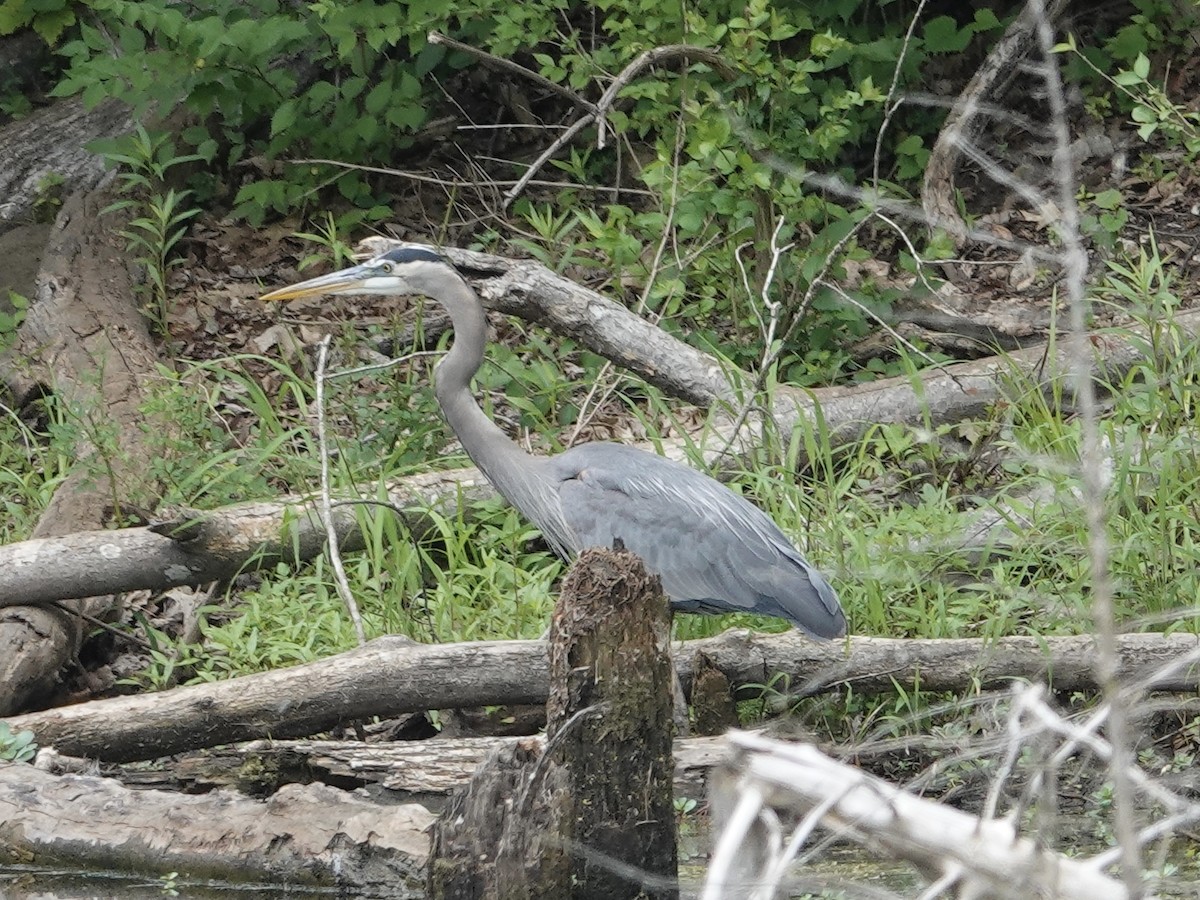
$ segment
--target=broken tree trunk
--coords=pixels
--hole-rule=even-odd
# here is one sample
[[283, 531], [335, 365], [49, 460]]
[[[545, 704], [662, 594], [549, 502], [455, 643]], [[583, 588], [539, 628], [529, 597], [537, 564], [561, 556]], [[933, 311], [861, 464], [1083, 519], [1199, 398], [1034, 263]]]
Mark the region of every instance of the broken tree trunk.
[[[147, 435], [166, 433], [164, 426], [150, 422], [147, 412], [158, 354], [135, 300], [135, 279], [120, 232], [129, 218], [123, 211], [101, 220], [101, 211], [113, 198], [100, 190], [68, 199], [60, 213], [32, 303], [14, 346], [0, 360], [0, 375], [19, 397], [54, 395], [68, 427], [76, 430], [76, 464], [40, 517], [33, 537], [42, 538], [101, 528], [123, 518], [122, 508], [129, 504], [148, 507], [156, 503]], [[64, 663], [79, 650], [82, 632], [78, 618], [46, 607], [12, 606], [0, 610], [0, 716], [24, 708], [50, 692]], [[112, 598], [92, 589], [72, 608], [98, 617], [111, 607]]]
[[1040, 9], [1029, 3], [1008, 27], [1000, 40], [993, 46], [986, 59], [956, 100], [944, 122], [926, 165], [922, 195], [923, 210], [929, 230], [941, 229], [948, 233], [960, 250], [968, 239], [968, 225], [958, 210], [955, 177], [961, 157], [974, 155], [974, 143], [1001, 103], [1002, 96], [1016, 78], [1022, 75], [1025, 61], [1036, 45], [1036, 30], [1040, 21], [1055, 21], [1065, 5], [1065, 0], [1052, 0]]
[[[269, 737], [301, 737], [330, 730], [341, 723], [373, 716], [388, 717], [434, 709], [545, 702], [550, 692], [546, 645], [540, 640], [421, 645], [397, 638], [379, 638], [363, 647], [320, 661], [219, 682], [181, 687], [157, 693], [113, 698], [7, 718], [13, 730], [32, 729], [41, 746], [53, 746], [61, 753], [118, 762], [145, 759], [232, 742]], [[793, 695], [815, 694], [849, 684], [860, 694], [894, 691], [896, 685], [919, 685], [924, 690], [962, 692], [1007, 685], [1014, 679], [1048, 680], [1056, 691], [1096, 690], [1092, 636], [925, 640], [852, 637], [844, 641], [815, 642], [794, 631], [774, 635], [731, 630], [715, 637], [684, 642], [675, 659], [685, 689], [692, 684], [694, 655], [700, 651], [746, 697], [761, 696], [763, 684]], [[1200, 685], [1200, 637], [1190, 633], [1119, 635], [1117, 642], [1120, 679], [1144, 691], [1195, 691]]]
[[580, 557], [565, 580], [551, 630], [547, 743], [541, 756], [533, 743], [519, 743], [516, 753], [497, 755], [477, 771], [466, 791], [456, 796], [435, 828], [429, 894], [437, 900], [483, 897], [578, 898], [584, 900], [676, 895], [677, 862], [672, 783], [672, 672], [669, 648], [670, 619], [659, 579], [648, 574], [639, 558], [624, 551], [587, 550]]

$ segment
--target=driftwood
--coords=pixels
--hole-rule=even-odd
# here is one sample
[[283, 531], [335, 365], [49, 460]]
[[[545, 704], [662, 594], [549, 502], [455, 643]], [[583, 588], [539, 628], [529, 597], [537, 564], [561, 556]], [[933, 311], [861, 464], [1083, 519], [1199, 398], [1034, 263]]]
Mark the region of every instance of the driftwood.
[[719, 831], [701, 900], [727, 900], [776, 895], [765, 886], [780, 884], [785, 868], [803, 842], [792, 843], [782, 824], [799, 821], [796, 831], [820, 824], [841, 838], [855, 840], [898, 859], [910, 861], [941, 885], [942, 891], [929, 891], [929, 897], [954, 890], [954, 896], [1008, 898], [1050, 897], [1065, 900], [1118, 900], [1127, 896], [1124, 887], [1088, 862], [1058, 854], [1017, 833], [1011, 820], [980, 818], [906, 792], [851, 765], [831, 759], [812, 746], [774, 741], [756, 735], [737, 733], [729, 735], [730, 759], [713, 777], [714, 832]]
[[488, 759], [453, 798], [433, 830], [429, 896], [438, 900], [498, 900], [502, 898], [605, 900], [644, 898], [643, 878], [660, 883], [656, 896], [676, 897], [677, 856], [672, 783], [672, 667], [669, 653], [670, 615], [659, 577], [648, 574], [642, 559], [624, 550], [588, 549], [583, 552], [568, 573], [552, 624], [549, 642], [550, 668], [546, 742], [524, 739]]
[[51, 865], [156, 874], [179, 873], [179, 881], [259, 882], [340, 889], [340, 896], [422, 898], [428, 854], [428, 830], [434, 816], [418, 804], [385, 806], [321, 784], [286, 786], [264, 803], [226, 790], [195, 796], [155, 790], [132, 791], [113, 779], [82, 775], [53, 775], [26, 764], [0, 762], [0, 856]]
[[[33, 730], [41, 746], [51, 745], [64, 754], [118, 761], [148, 759], [181, 751], [264, 737], [301, 737], [330, 730], [342, 723], [371, 716], [389, 717], [428, 709], [538, 703], [548, 697], [548, 672], [544, 642], [517, 641], [422, 645], [387, 637], [326, 660], [217, 683], [181, 687], [159, 693], [108, 699], [8, 718], [11, 728]], [[1091, 637], [913, 640], [856, 637], [843, 641], [815, 643], [794, 632], [766, 636], [733, 630], [713, 638], [685, 642], [676, 656], [681, 682], [691, 685], [693, 657], [699, 650], [745, 696], [755, 696], [767, 685], [782, 693], [812, 694], [850, 684], [857, 693], [889, 692], [895, 683], [936, 691], [967, 691], [1010, 683], [1014, 679], [1049, 679], [1056, 690], [1094, 690], [1094, 642]], [[1200, 687], [1200, 637], [1188, 634], [1133, 634], [1119, 637], [1120, 678], [1145, 690], [1193, 691]]]

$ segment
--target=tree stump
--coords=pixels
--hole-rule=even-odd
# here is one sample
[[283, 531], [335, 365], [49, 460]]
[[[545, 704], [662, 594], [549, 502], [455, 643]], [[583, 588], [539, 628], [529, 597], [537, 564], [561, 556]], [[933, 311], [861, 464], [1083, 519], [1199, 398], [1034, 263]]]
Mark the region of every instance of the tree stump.
[[694, 733], [699, 736], [719, 735], [740, 725], [730, 681], [709, 656], [702, 651], [695, 652], [692, 668], [691, 702], [695, 718]]
[[669, 615], [659, 579], [649, 575], [638, 557], [622, 550], [585, 550], [566, 578], [551, 630], [547, 747], [537, 759], [521, 748], [497, 754], [482, 765], [465, 791], [455, 797], [435, 828], [429, 894], [437, 900], [468, 898], [521, 898], [590, 900], [677, 896], [677, 853], [672, 788], [672, 671], [669, 653]]

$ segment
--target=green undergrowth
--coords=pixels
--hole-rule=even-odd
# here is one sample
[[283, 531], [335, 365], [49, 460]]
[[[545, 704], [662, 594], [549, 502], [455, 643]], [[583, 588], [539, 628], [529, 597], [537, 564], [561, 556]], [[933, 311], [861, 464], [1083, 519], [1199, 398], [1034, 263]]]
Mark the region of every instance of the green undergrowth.
[[[1014, 369], [1006, 400], [977, 421], [934, 427], [879, 426], [851, 446], [834, 448], [820, 427], [776, 435], [732, 476], [731, 485], [763, 506], [837, 585], [856, 634], [939, 637], [1070, 634], [1090, 630], [1091, 576], [1085, 551], [1088, 535], [1080, 498], [1078, 419], [1064, 390], [1043, 391]], [[1125, 628], [1194, 628], [1200, 530], [1194, 508], [1200, 469], [1196, 454], [1192, 403], [1200, 365], [1200, 348], [1172, 323], [1176, 301], [1154, 256], [1113, 264], [1096, 300], [1132, 312], [1148, 335], [1150, 356], [1111, 388], [1102, 430], [1109, 467], [1107, 504], [1112, 544], [1111, 569], [1120, 619]], [[374, 517], [367, 550], [347, 557], [348, 574], [370, 633], [402, 632], [423, 640], [535, 637], [546, 627], [561, 566], [514, 511], [490, 504], [464, 507], [421, 538], [400, 532], [387, 517]], [[240, 596], [211, 621], [206, 634], [218, 663], [199, 669], [205, 677], [270, 664], [261, 643], [295, 645], [298, 660], [352, 646], [352, 635], [324, 560], [295, 576], [279, 574]], [[480, 378], [489, 411], [531, 435], [567, 435], [587, 380], [559, 375], [581, 356], [538, 340], [531, 365], [502, 351]], [[365, 434], [390, 428], [390, 435], [410, 435], [425, 451], [442, 452], [447, 465], [466, 462], [433, 407], [424, 364], [394, 375], [393, 402], [373, 405], [371, 418], [348, 414], [363, 392], [348, 386], [335, 393], [330, 408]], [[337, 458], [343, 485], [363, 488], [422, 467], [383, 440], [370, 453], [347, 436], [360, 453]], [[640, 384], [615, 393], [649, 432], [670, 427], [673, 404]], [[781, 623], [747, 616], [714, 617], [678, 616], [678, 637], [706, 636], [736, 624], [776, 631]], [[512, 403], [507, 398], [551, 396], [550, 403]], [[260, 649], [248, 654], [246, 634], [258, 632]], [[532, 439], [542, 452], [560, 449], [553, 441]]]
[[[1043, 391], [1013, 366], [1005, 399], [977, 420], [946, 426], [877, 426], [856, 443], [834, 447], [820, 423], [785, 434], [770, 431], [762, 450], [732, 473], [729, 484], [761, 505], [836, 584], [856, 635], [939, 637], [1072, 634], [1091, 630], [1087, 526], [1079, 498], [1079, 421], [1063, 386]], [[1153, 246], [1136, 258], [1114, 261], [1095, 291], [1099, 310], [1115, 307], [1134, 316], [1148, 357], [1108, 388], [1102, 431], [1105, 449], [1112, 578], [1120, 622], [1124, 628], [1197, 628], [1192, 606], [1200, 588], [1200, 526], [1195, 505], [1200, 479], [1194, 408], [1200, 347], [1173, 322], [1178, 300]], [[545, 630], [563, 568], [530, 526], [502, 504], [463, 502], [425, 534], [415, 535], [373, 505], [361, 507], [367, 549], [344, 555], [348, 578], [370, 636], [401, 632], [422, 641], [531, 638]], [[237, 501], [316, 491], [319, 481], [313, 378], [306, 364], [241, 355], [162, 371], [152, 410], [175, 426], [158, 435], [152, 476], [163, 484], [166, 502], [204, 510]], [[151, 663], [140, 680], [157, 687], [179, 679], [214, 679], [313, 659], [354, 646], [353, 629], [336, 591], [331, 565], [325, 557], [296, 568], [282, 563], [242, 576], [202, 612], [202, 645], [182, 647], [168, 634], [156, 633]], [[430, 386], [431, 359], [424, 356], [388, 370], [330, 382], [327, 412], [334, 495], [383, 498], [378, 485], [438, 464], [454, 467], [467, 461], [437, 411]], [[484, 406], [542, 453], [562, 448], [598, 375], [599, 360], [572, 347], [532, 336], [526, 346], [498, 351], [479, 377]], [[72, 458], [71, 417], [62, 417], [39, 431], [6, 414], [0, 416], [0, 498], [6, 542], [26, 536]], [[683, 432], [676, 405], [648, 386], [615, 380], [612, 397], [649, 436]], [[680, 616], [678, 637], [708, 636], [735, 625], [778, 631], [783, 623], [746, 616]], [[347, 332], [344, 347], [364, 336]]]

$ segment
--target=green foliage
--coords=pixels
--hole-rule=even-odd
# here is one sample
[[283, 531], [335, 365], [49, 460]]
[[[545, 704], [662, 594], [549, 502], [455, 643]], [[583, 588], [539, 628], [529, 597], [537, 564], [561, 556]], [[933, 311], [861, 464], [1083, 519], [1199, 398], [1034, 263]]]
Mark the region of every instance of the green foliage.
[[310, 254], [302, 258], [297, 268], [302, 271], [317, 262], [330, 258], [333, 269], [341, 268], [353, 262], [353, 248], [340, 237], [340, 227], [338, 219], [331, 213], [326, 212], [323, 218], [317, 226], [315, 232], [297, 232], [295, 237], [312, 243], [323, 248], [324, 252]]
[[200, 208], [184, 206], [192, 192], [166, 187], [167, 173], [176, 166], [203, 159], [201, 154], [176, 155], [174, 142], [165, 134], [150, 135], [140, 123], [135, 132], [123, 138], [93, 142], [92, 148], [112, 164], [124, 167], [118, 176], [122, 192], [131, 196], [108, 205], [102, 213], [131, 209], [139, 213], [121, 233], [126, 239], [128, 249], [142, 265], [147, 281], [143, 288], [148, 295], [143, 311], [159, 334], [166, 334], [170, 312], [168, 285], [169, 271], [182, 262], [173, 255], [175, 248], [186, 232], [188, 220], [199, 214]]
[[1184, 45], [1187, 35], [1200, 25], [1200, 14], [1194, 4], [1175, 4], [1162, 0], [1136, 0], [1133, 5], [1136, 10], [1129, 21], [1099, 47], [1081, 47], [1073, 34], [1055, 48], [1058, 52], [1071, 54], [1086, 76], [1113, 88], [1112, 92], [1090, 98], [1089, 104], [1095, 114], [1102, 116], [1114, 108], [1128, 113], [1142, 141], [1158, 135], [1170, 145], [1184, 148], [1190, 162], [1200, 153], [1200, 115], [1186, 103], [1173, 100], [1162, 84], [1167, 72], [1152, 73], [1151, 57]]
[[1128, 212], [1125, 208], [1124, 197], [1118, 189], [1107, 189], [1094, 194], [1082, 190], [1078, 198], [1081, 214], [1080, 228], [1083, 233], [1095, 246], [1110, 251], [1115, 248], [1117, 241], [1128, 221]]
[[28, 730], [13, 732], [7, 722], [0, 721], [0, 761], [19, 762], [32, 762], [37, 752], [37, 746], [34, 733]]
[[1130, 69], [1122, 71], [1112, 78], [1112, 83], [1122, 90], [1132, 102], [1131, 116], [1140, 138], [1146, 141], [1158, 132], [1171, 144], [1180, 145], [1187, 151], [1189, 161], [1200, 154], [1200, 114], [1186, 105], [1172, 100], [1161, 85], [1150, 78], [1150, 61], [1144, 54], [1138, 54]]
[[18, 330], [25, 318], [29, 303], [28, 298], [11, 290], [7, 292], [7, 306], [0, 304], [0, 354], [4, 353], [16, 339]]
[[[249, 355], [187, 365], [179, 373], [163, 366], [147, 409], [151, 421], [171, 421], [176, 427], [158, 430], [144, 437], [152, 451], [149, 476], [163, 487], [163, 501], [202, 509], [256, 496], [268, 496], [316, 481], [316, 444], [307, 419], [312, 388], [310, 377], [281, 361]], [[244, 434], [233, 431], [227, 424], [226, 410], [231, 407], [251, 413], [252, 424]], [[262, 384], [278, 380], [279, 390], [268, 394]]]
[[56, 488], [68, 476], [73, 460], [70, 441], [37, 433], [12, 410], [0, 403], [0, 543], [7, 543], [28, 537]]
[[33, 206], [33, 213], [36, 220], [40, 222], [53, 222], [62, 204], [62, 197], [65, 179], [56, 173], [46, 173], [39, 181]]
[[50, 46], [56, 44], [67, 29], [76, 24], [77, 19], [76, 10], [85, 6], [77, 0], [3, 0], [0, 4], [0, 36], [11, 35], [24, 28], [29, 27]]
[[[81, 93], [89, 104], [114, 95], [131, 104], [137, 114], [185, 104], [196, 122], [183, 136], [235, 186], [234, 213], [252, 221], [306, 207], [317, 190], [334, 191], [367, 222], [388, 214], [388, 195], [368, 174], [313, 162], [270, 170], [267, 176], [241, 182], [250, 159], [331, 159], [387, 166], [435, 112], [448, 82], [470, 60], [425, 40], [430, 29], [446, 32], [492, 53], [516, 58], [575, 91], [591, 95], [607, 85], [598, 74], [618, 72], [651, 45], [680, 41], [719, 52], [732, 68], [723, 75], [702, 64], [658, 68], [630, 81], [607, 119], [615, 148], [627, 137], [652, 149], [633, 173], [653, 199], [636, 207], [613, 205], [601, 211], [574, 208], [572, 192], [561, 192], [550, 207], [524, 207], [538, 238], [527, 245], [548, 247], [547, 258], [586, 256], [621, 284], [650, 284], [646, 306], [671, 318], [685, 313], [700, 333], [755, 329], [754, 310], [763, 298], [729, 296], [740, 277], [732, 254], [742, 242], [753, 246], [752, 285], [761, 286], [762, 251], [778, 218], [788, 221], [782, 240], [803, 239], [781, 265], [777, 283], [788, 284], [781, 333], [790, 333], [786, 368], [811, 352], [830, 354], [846, 330], [865, 332], [861, 313], [824, 297], [804, 330], [787, 330], [804, 311], [795, 306], [825, 263], [824, 255], [855, 219], [837, 203], [803, 188], [798, 175], [812, 167], [852, 176], [865, 168], [883, 117], [884, 85], [890, 83], [908, 23], [901, 16], [855, 3], [717, 3], [694, 9], [639, 0], [606, 0], [588, 17], [565, 16], [562, 0], [542, 0], [520, 5], [471, 0], [452, 6], [421, 0], [397, 9], [371, 2], [317, 2], [301, 8], [273, 0], [206, 0], [183, 11], [169, 0], [94, 0], [90, 18], [66, 32], [58, 49], [68, 65], [57, 94]], [[928, 21], [906, 49], [900, 83], [919, 84], [922, 63], [932, 54], [957, 52], [1000, 24], [988, 10], [962, 22], [944, 16]], [[917, 178], [937, 122], [901, 108], [883, 142], [883, 172], [909, 179]], [[616, 149], [577, 151], [559, 166], [570, 179], [589, 184], [610, 181], [619, 163]], [[147, 240], [161, 245], [171, 234], [171, 209], [161, 202], [138, 226]], [[649, 272], [646, 261], [667, 230], [677, 251], [666, 266]], [[752, 341], [737, 341], [734, 363], [746, 364], [762, 355]], [[587, 255], [572, 252], [575, 235], [593, 244]]]

